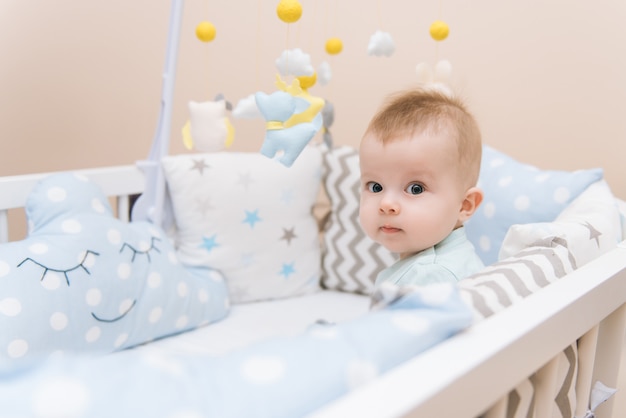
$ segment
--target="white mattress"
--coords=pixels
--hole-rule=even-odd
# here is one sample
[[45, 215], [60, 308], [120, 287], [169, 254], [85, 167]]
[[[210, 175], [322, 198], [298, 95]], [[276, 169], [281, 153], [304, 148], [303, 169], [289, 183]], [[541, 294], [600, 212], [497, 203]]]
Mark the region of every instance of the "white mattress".
[[368, 312], [370, 301], [369, 297], [349, 293], [324, 290], [312, 294], [285, 299], [233, 305], [228, 316], [221, 321], [184, 333], [163, 339], [135, 348], [135, 350], [148, 350], [152, 353], [156, 352], [182, 354], [199, 354], [220, 355], [235, 349], [244, 347], [256, 342], [276, 336], [292, 336], [300, 334], [309, 326], [319, 320], [331, 322], [340, 322], [356, 318]]

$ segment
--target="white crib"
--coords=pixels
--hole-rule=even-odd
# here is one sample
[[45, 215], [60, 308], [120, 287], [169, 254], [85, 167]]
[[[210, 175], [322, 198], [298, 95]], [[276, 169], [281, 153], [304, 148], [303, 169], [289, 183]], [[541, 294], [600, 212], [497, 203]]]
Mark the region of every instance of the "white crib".
[[[623, 244], [535, 293], [449, 339], [367, 384], [314, 412], [311, 416], [317, 418], [358, 416], [363, 417], [475, 417], [482, 414], [488, 418], [507, 417], [507, 394], [523, 380], [534, 374], [535, 392], [532, 417], [553, 417], [557, 370], [559, 366], [559, 354], [571, 343], [578, 341], [579, 361], [575, 380], [576, 402], [575, 417], [583, 417], [589, 409], [590, 395], [594, 382], [599, 381], [610, 387], [616, 387], [626, 322], [626, 245]], [[117, 201], [117, 212], [120, 219], [128, 220], [130, 195], [140, 193], [145, 184], [140, 170], [133, 166], [121, 166], [80, 171], [101, 187], [106, 194]], [[8, 210], [23, 207], [31, 188], [45, 173], [0, 178], [0, 241], [8, 242]], [[595, 411], [598, 417], [612, 417], [612, 398]], [[259, 304], [259, 310], [273, 303], [285, 303], [270, 301]], [[220, 326], [229, 327], [227, 318]], [[166, 339], [185, 338], [184, 334]]]
[[[585, 266], [535, 294], [417, 357], [373, 383], [321, 411], [314, 417], [341, 417], [345, 416], [408, 417], [438, 416], [447, 417], [473, 417], [485, 412], [488, 418], [506, 416], [506, 394], [523, 379], [536, 372], [540, 378], [541, 391], [534, 406], [534, 417], [553, 417], [555, 383], [554, 379], [558, 365], [555, 355], [569, 344], [578, 339], [580, 354], [587, 359], [580, 366], [576, 390], [579, 406], [574, 416], [581, 417], [585, 415], [593, 382], [598, 380], [611, 387], [616, 386], [626, 321], [624, 301], [626, 286], [626, 248], [621, 247]], [[596, 417], [612, 417], [611, 400], [597, 409]]]

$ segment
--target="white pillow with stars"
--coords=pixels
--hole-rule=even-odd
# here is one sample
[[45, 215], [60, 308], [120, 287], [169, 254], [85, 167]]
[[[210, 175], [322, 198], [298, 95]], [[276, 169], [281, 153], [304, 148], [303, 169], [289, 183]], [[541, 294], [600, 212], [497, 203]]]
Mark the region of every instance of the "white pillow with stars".
[[514, 224], [545, 222], [551, 222], [577, 197], [591, 184], [603, 178], [603, 172], [601, 168], [572, 171], [550, 170], [542, 170], [534, 166], [520, 162], [501, 152], [485, 145], [483, 149], [483, 155], [478, 186], [484, 191], [484, 200], [476, 212], [465, 224], [468, 238], [474, 245], [479, 256], [487, 266], [498, 260], [498, 254], [507, 231]]
[[521, 250], [530, 246], [538, 240], [550, 237], [556, 237], [565, 239], [578, 268], [613, 248], [623, 239], [622, 235], [620, 215], [617, 202], [605, 180], [600, 180], [590, 186], [582, 193], [565, 209], [561, 213], [554, 222], [550, 222], [514, 225], [510, 228], [504, 239], [500, 254], [501, 259], [517, 254]]
[[321, 152], [317, 147], [308, 146], [290, 168], [257, 153], [225, 152], [168, 156], [162, 162], [172, 200], [176, 227], [177, 256], [183, 264], [191, 266], [209, 266], [222, 272], [226, 278], [232, 303], [239, 303], [296, 296], [319, 290], [321, 256], [317, 223], [311, 211], [318, 196], [321, 179]]

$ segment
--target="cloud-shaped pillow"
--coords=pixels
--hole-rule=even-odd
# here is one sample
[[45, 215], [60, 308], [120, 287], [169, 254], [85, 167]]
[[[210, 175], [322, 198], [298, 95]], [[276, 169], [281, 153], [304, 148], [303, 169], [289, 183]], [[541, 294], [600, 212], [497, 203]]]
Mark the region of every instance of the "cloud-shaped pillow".
[[116, 219], [107, 199], [97, 186], [80, 174], [62, 173], [47, 177], [34, 188], [26, 204], [30, 232], [25, 240], [0, 244], [0, 359], [25, 359], [60, 351], [87, 351], [110, 352], [183, 331], [220, 319], [228, 313], [229, 303], [226, 285], [220, 273], [206, 268], [186, 268], [178, 263], [174, 249], [161, 229], [147, 222], [126, 223]]

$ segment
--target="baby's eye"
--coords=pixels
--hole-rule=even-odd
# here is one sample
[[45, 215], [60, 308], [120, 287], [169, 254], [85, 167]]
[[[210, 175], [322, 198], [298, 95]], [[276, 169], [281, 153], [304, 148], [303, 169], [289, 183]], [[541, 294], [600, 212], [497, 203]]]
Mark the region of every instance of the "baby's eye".
[[405, 189], [407, 193], [414, 195], [417, 195], [423, 193], [424, 189], [422, 185], [416, 183], [412, 183]]
[[369, 192], [378, 193], [382, 191], [383, 189], [382, 185], [376, 182], [368, 182], [366, 186]]

